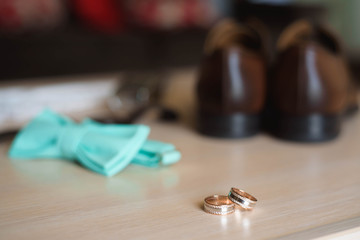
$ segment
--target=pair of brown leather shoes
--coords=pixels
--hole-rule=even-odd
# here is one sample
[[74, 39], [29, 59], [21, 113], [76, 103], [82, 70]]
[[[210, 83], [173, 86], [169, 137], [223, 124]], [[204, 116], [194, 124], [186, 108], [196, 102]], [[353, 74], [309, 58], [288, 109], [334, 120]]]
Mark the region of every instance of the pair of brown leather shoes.
[[198, 105], [198, 128], [200, 132], [211, 136], [231, 138], [240, 138], [255, 135], [264, 124], [275, 135], [284, 139], [309, 142], [314, 141], [323, 141], [335, 138], [340, 132], [341, 119], [344, 113], [357, 108], [356, 91], [352, 84], [339, 42], [332, 32], [323, 27], [316, 26], [304, 20], [296, 22], [288, 27], [281, 35], [278, 41], [276, 63], [269, 76], [263, 34], [255, 28], [248, 25], [241, 25], [232, 20], [223, 20], [210, 31], [205, 44], [205, 55], [201, 68], [197, 87]]

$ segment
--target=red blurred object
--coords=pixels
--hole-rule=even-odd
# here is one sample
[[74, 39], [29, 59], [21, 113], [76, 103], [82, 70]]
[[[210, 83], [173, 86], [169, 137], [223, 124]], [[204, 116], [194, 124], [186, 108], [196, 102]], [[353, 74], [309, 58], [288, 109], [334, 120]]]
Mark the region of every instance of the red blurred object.
[[13, 1], [9, 0], [4, 0], [0, 2], [0, 28], [3, 29], [19, 29], [21, 26], [21, 20]]
[[132, 23], [138, 26], [151, 28], [154, 29], [169, 30], [178, 28], [197, 27], [206, 27], [216, 20], [219, 15], [219, 13], [211, 0], [126, 0], [126, 7], [129, 13], [128, 15]]
[[0, 30], [8, 32], [18, 32], [30, 30], [48, 29], [60, 25], [64, 20], [65, 13], [64, 8], [64, 1], [60, 0], [0, 0]]
[[72, 0], [76, 13], [80, 19], [82, 19], [86, 24], [95, 29], [101, 31], [109, 33], [116, 33], [124, 31], [125, 27], [125, 22], [124, 11], [122, 1], [110, 0]]

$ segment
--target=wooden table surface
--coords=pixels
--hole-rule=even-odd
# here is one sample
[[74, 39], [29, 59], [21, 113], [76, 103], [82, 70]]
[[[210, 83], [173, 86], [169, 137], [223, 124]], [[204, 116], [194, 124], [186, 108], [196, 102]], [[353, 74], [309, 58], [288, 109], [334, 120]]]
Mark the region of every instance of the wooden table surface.
[[[241, 140], [226, 140], [203, 137], [194, 131], [191, 125], [194, 119], [193, 72], [189, 71], [174, 78], [164, 99], [169, 106], [176, 107], [182, 115], [181, 121], [177, 123], [160, 123], [148, 117], [140, 122], [150, 125], [152, 129], [151, 138], [172, 143], [182, 152], [182, 160], [171, 167], [152, 169], [136, 166], [130, 166], [116, 176], [109, 178], [98, 175], [70, 162], [49, 159], [25, 161], [11, 161], [5, 156], [12, 139], [2, 141], [0, 145], [0, 239], [194, 239], [297, 239], [346, 237], [350, 239], [360, 239], [360, 115], [355, 116], [344, 123], [342, 135], [336, 140], [328, 143], [314, 144], [301, 144], [281, 141], [262, 133], [252, 138]], [[245, 212], [240, 211], [226, 216], [216, 216], [205, 213], [202, 209], [203, 199], [211, 194], [227, 194], [231, 187], [242, 188], [258, 198], [258, 203], [254, 210]]]

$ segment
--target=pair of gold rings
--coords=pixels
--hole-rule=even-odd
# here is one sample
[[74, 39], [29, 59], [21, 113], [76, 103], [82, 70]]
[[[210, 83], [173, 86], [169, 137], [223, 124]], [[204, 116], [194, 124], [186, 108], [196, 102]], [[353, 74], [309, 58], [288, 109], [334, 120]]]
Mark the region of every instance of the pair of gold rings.
[[213, 195], [205, 198], [204, 203], [204, 210], [208, 213], [218, 215], [224, 215], [232, 213], [235, 211], [236, 206], [240, 206], [242, 208], [246, 210], [252, 210], [255, 206], [257, 202], [257, 199], [248, 193], [242, 190], [235, 188], [231, 188], [230, 192], [229, 192], [228, 196], [222, 195]]

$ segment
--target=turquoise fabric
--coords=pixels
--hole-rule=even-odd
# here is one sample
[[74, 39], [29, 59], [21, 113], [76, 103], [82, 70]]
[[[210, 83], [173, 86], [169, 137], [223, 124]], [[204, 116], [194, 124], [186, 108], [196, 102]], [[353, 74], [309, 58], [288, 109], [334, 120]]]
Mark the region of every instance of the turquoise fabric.
[[70, 119], [53, 112], [50, 110], [45, 110], [20, 131], [13, 142], [9, 152], [9, 157], [13, 159], [56, 158], [74, 160], [93, 171], [106, 176], [113, 176], [122, 170], [131, 163], [137, 164], [150, 167], [158, 167], [164, 165], [170, 165], [180, 160], [181, 155], [172, 144], [164, 143], [157, 141], [147, 140], [150, 130], [149, 126], [141, 125], [117, 124], [102, 124], [89, 119], [84, 120], [82, 123], [76, 123]]

